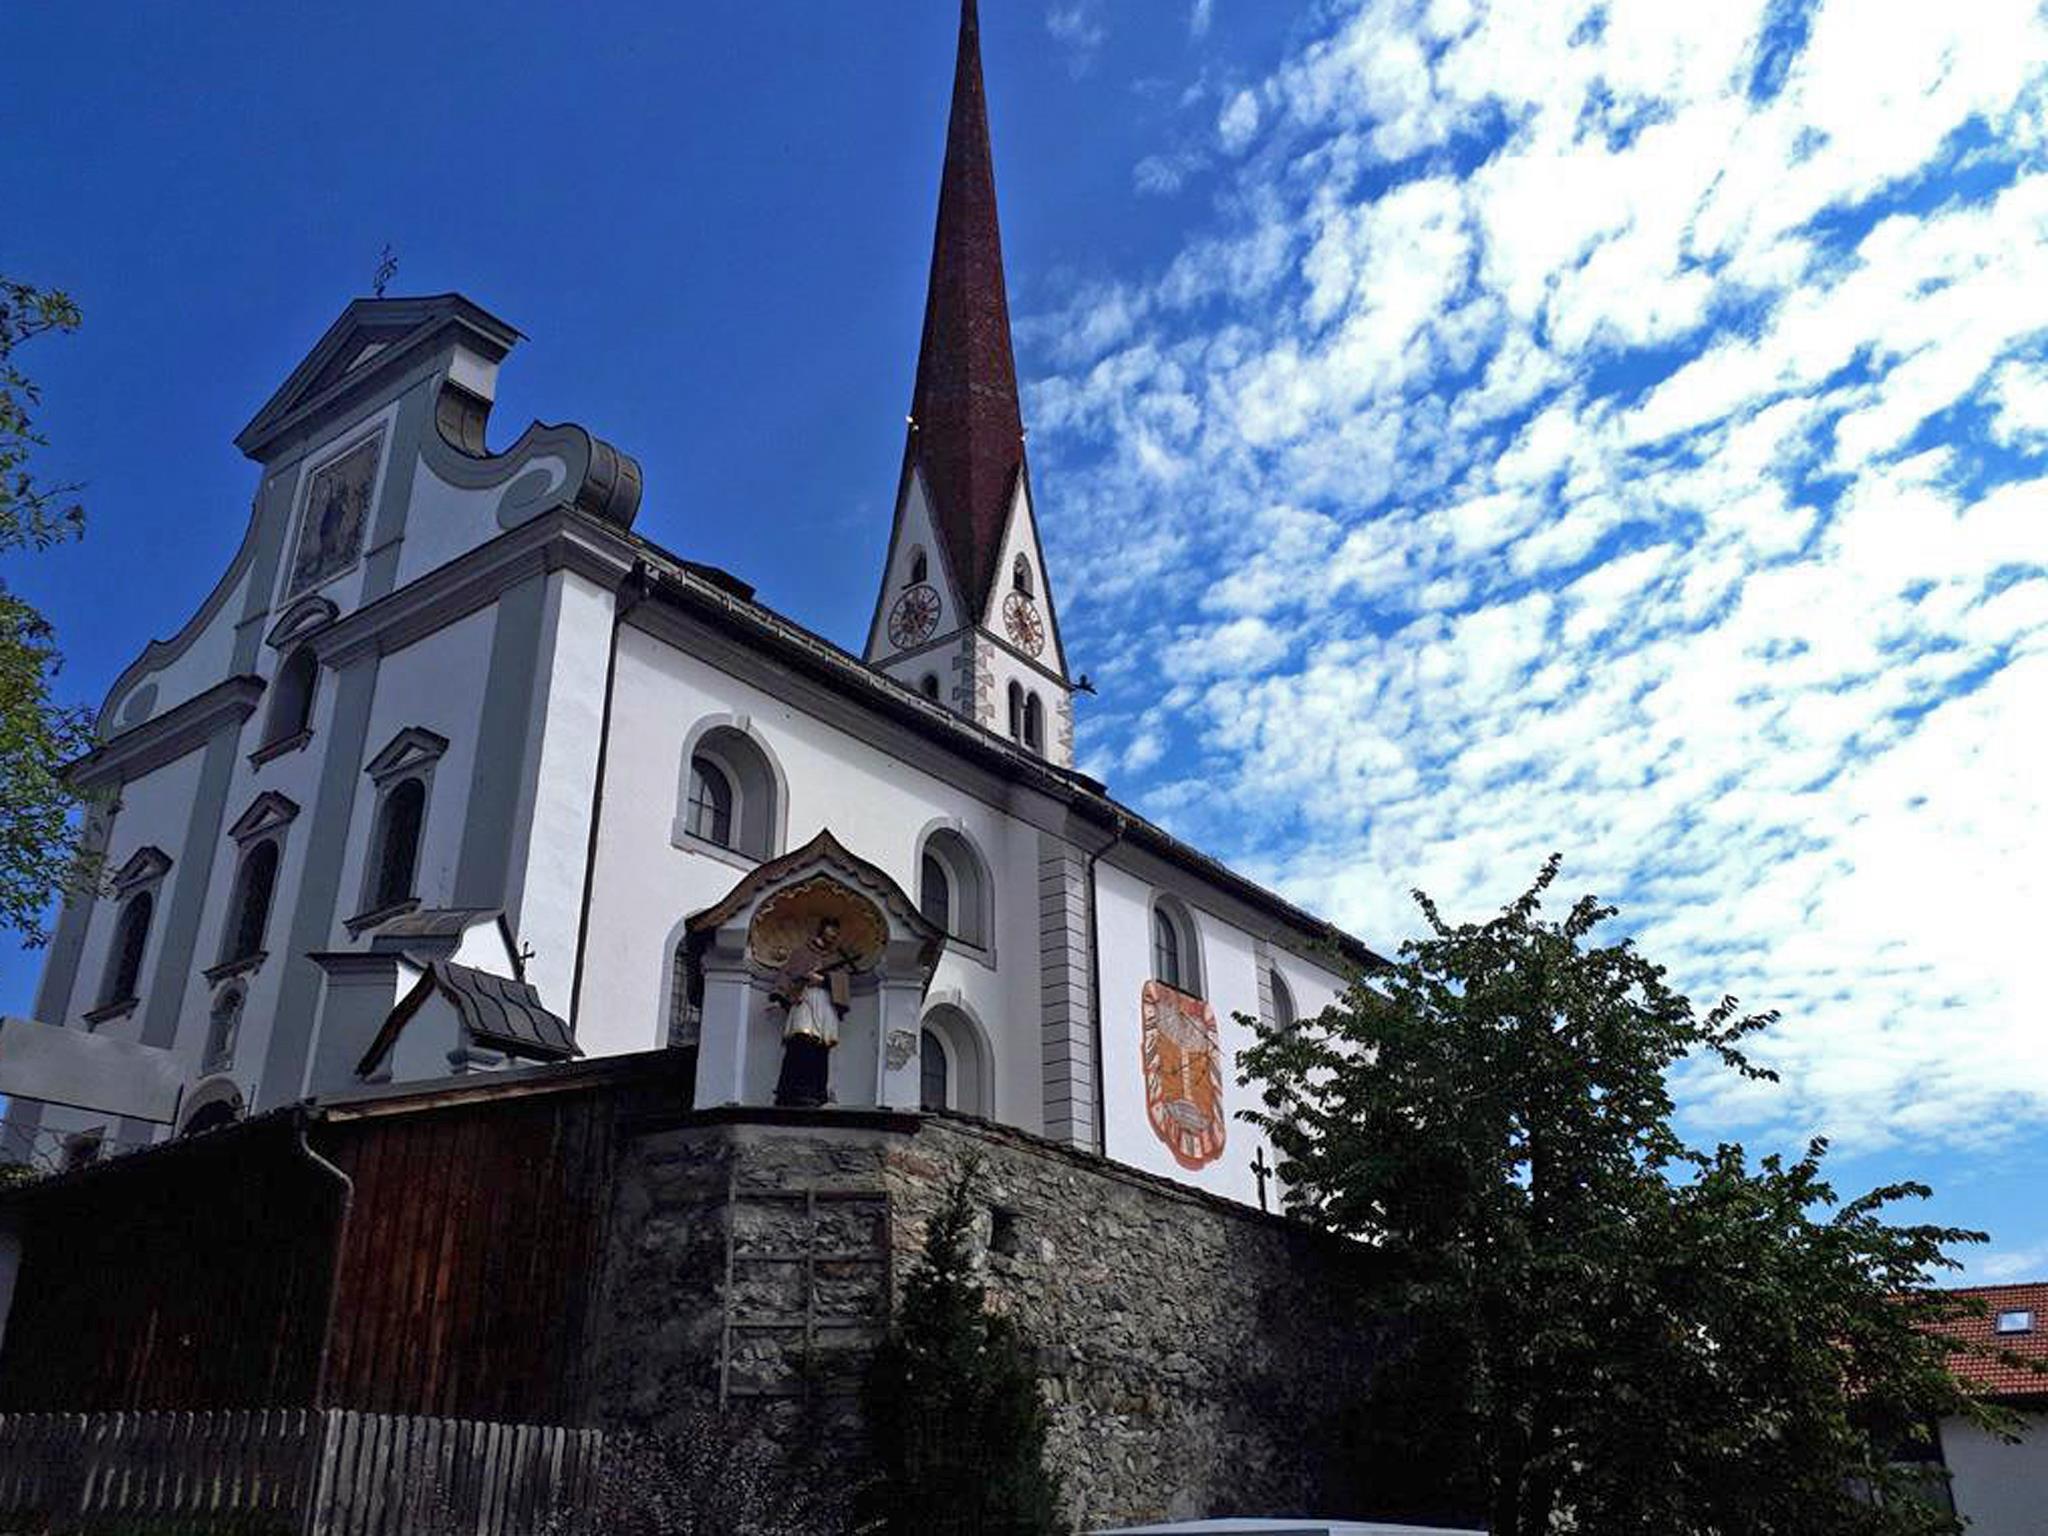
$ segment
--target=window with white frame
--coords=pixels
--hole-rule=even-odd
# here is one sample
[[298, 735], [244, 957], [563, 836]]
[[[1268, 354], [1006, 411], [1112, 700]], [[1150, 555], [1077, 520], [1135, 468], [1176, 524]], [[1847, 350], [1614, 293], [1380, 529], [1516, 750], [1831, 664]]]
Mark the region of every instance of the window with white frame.
[[419, 901], [418, 880], [433, 772], [448, 745], [447, 739], [417, 726], [401, 732], [367, 766], [378, 791], [370, 841], [365, 853], [361, 916], [356, 922], [382, 917]]
[[985, 861], [965, 833], [956, 827], [943, 825], [931, 829], [924, 838], [919, 863], [919, 909], [929, 922], [956, 941], [984, 950], [992, 943], [993, 914], [990, 909], [993, 889]]
[[1173, 897], [1161, 896], [1154, 900], [1151, 917], [1152, 973], [1155, 980], [1191, 996], [1204, 996], [1198, 935], [1192, 914]]
[[743, 723], [721, 721], [703, 728], [688, 745], [674, 839], [678, 846], [700, 845], [723, 849], [758, 863], [780, 852], [784, 811], [780, 775], [764, 746]]

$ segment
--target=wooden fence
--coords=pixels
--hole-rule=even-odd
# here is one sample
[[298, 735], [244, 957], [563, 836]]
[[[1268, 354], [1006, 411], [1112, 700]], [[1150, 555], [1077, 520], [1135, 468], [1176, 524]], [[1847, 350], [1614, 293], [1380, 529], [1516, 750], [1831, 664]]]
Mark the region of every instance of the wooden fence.
[[557, 1512], [573, 1515], [593, 1500], [603, 1436], [596, 1431], [372, 1414], [343, 1410], [0, 1415], [0, 1533], [149, 1528], [158, 1524], [184, 1532], [246, 1532], [298, 1536], [537, 1536]]

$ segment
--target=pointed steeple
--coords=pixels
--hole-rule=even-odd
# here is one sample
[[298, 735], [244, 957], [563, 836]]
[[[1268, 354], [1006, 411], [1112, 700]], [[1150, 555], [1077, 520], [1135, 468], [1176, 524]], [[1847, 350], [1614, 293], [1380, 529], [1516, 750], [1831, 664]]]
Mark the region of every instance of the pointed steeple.
[[981, 612], [995, 583], [1009, 511], [1024, 462], [1023, 433], [1004, 273], [976, 0], [963, 0], [956, 72], [907, 457], [924, 475], [953, 574], [972, 613]]

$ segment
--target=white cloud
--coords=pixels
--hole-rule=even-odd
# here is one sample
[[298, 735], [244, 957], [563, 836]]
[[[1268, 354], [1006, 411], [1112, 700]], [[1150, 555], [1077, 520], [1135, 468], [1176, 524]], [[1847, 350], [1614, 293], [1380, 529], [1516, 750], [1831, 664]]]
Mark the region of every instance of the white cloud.
[[1051, 5], [1047, 12], [1045, 24], [1050, 35], [1067, 49], [1069, 72], [1078, 78], [1089, 71], [1107, 38], [1107, 28], [1100, 15], [1097, 0], [1069, 0]]
[[1057, 371], [1034, 391], [1035, 449], [1064, 492], [1053, 520], [1069, 641], [1115, 698], [1157, 701], [1087, 745], [1152, 810], [1385, 947], [1413, 928], [1411, 885], [1466, 913], [1503, 901], [1554, 846], [1569, 855], [1567, 883], [1617, 897], [1642, 940], [1688, 987], [1786, 1011], [1767, 1051], [1791, 1084], [1776, 1094], [1702, 1081], [1694, 1108], [1719, 1128], [1970, 1142], [1994, 1125], [2048, 1117], [2048, 987], [2021, 929], [2048, 900], [2048, 522], [2048, 295], [2034, 255], [2048, 243], [2048, 23], [2028, 0], [1941, 7], [1900, 0], [1825, 0], [1770, 91], [1752, 97], [1773, 8], [1758, 0], [1701, 8], [1642, 1], [1389, 0], [1334, 9], [1325, 33], [1222, 108], [1223, 212], [1151, 280], [1083, 292], [1037, 327]]

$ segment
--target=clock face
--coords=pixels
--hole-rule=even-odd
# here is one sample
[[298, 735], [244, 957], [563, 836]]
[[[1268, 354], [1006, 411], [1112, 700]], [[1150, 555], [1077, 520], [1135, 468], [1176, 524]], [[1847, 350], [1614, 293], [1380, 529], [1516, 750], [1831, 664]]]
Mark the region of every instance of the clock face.
[[941, 605], [937, 591], [928, 584], [918, 584], [903, 592], [892, 609], [889, 620], [889, 637], [892, 645], [901, 650], [920, 644], [931, 637], [939, 621]]
[[1038, 656], [1043, 649], [1045, 637], [1044, 623], [1031, 597], [1023, 592], [1011, 592], [1006, 599], [1003, 612], [1006, 630], [1011, 640], [1029, 655]]

